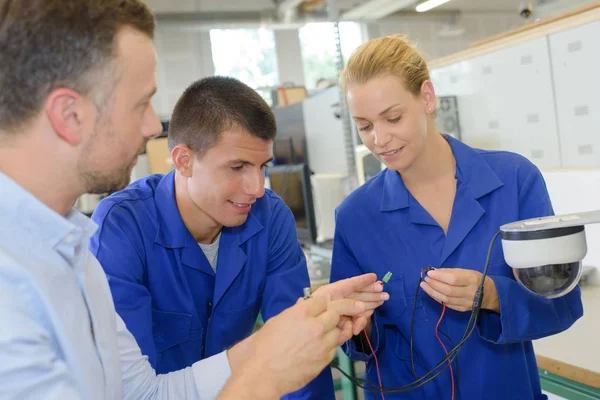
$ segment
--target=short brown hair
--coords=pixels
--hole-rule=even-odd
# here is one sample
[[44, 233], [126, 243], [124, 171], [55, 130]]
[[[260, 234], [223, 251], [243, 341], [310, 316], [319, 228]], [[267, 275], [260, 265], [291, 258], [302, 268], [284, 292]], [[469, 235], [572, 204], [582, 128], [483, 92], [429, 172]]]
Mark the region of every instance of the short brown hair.
[[231, 77], [213, 76], [196, 81], [187, 88], [178, 101], [173, 112], [169, 125], [168, 138], [169, 148], [171, 149], [180, 144], [184, 144], [194, 151], [203, 154], [217, 143], [222, 132], [235, 126], [239, 126], [252, 135], [266, 141], [275, 139], [277, 129], [274, 114], [263, 98], [254, 90], [240, 81]]
[[54, 90], [61, 87], [70, 88], [84, 95], [95, 93], [95, 89], [111, 83], [105, 82], [98, 86], [98, 81], [105, 76], [115, 57], [115, 36], [121, 27], [130, 26], [154, 38], [155, 23], [152, 13], [142, 0], [0, 0], [0, 129], [14, 132], [38, 112], [46, 97]]

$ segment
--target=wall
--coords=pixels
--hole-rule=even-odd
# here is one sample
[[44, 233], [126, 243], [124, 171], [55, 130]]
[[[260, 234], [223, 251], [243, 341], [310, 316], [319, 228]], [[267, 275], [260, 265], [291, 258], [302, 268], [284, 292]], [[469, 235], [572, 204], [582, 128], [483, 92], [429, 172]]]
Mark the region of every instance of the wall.
[[157, 75], [158, 91], [152, 101], [156, 111], [161, 119], [169, 119], [176, 102], [186, 87], [194, 81], [214, 74], [214, 70], [209, 32], [197, 32], [188, 30], [184, 31], [178, 28], [176, 24], [159, 22], [157, 29], [155, 41], [158, 56]]
[[299, 34], [298, 29], [274, 30], [277, 58], [278, 72], [280, 83], [286, 83], [290, 82], [298, 86], [304, 86], [304, 72]]
[[549, 17], [554, 16], [563, 12], [568, 11], [581, 6], [595, 2], [597, 0], [546, 0], [545, 4], [534, 7], [532, 17], [537, 19], [538, 18], [545, 18]]
[[[456, 19], [454, 25], [450, 16], [429, 18], [414, 16], [400, 18], [396, 17], [383, 19], [377, 23], [369, 25], [367, 31], [370, 39], [379, 36], [384, 36], [401, 33], [407, 35], [409, 39], [417, 43], [418, 49], [423, 52], [427, 60], [433, 60], [467, 48], [471, 43], [501, 32], [506, 31], [523, 24], [516, 12], [512, 14], [499, 13], [469, 14], [464, 14]], [[464, 28], [463, 34], [459, 34], [457, 28]]]
[[[581, 170], [550, 170], [542, 171], [546, 182], [555, 213], [562, 214], [595, 210], [600, 209], [600, 169], [583, 169]], [[586, 236], [588, 244], [588, 253], [582, 264], [600, 268], [600, 224], [586, 226]]]

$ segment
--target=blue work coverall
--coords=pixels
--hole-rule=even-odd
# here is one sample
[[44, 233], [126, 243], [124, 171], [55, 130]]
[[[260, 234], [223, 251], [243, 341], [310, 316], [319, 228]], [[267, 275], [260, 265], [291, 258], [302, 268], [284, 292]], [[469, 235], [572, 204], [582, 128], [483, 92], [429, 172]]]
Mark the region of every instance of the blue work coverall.
[[[305, 257], [297, 238], [294, 218], [290, 210], [276, 194], [269, 190], [257, 200], [244, 224], [233, 228], [223, 228], [219, 245], [216, 275], [198, 244], [184, 224], [177, 207], [174, 191], [174, 172], [164, 175], [152, 175], [132, 183], [129, 187], [102, 200], [92, 216], [99, 228], [91, 242], [91, 251], [99, 260], [107, 275], [116, 309], [135, 338], [157, 373], [166, 373], [187, 367], [200, 360], [226, 350], [251, 334], [259, 312], [266, 321], [294, 304], [310, 284]], [[330, 399], [334, 397], [331, 370], [327, 369], [305, 388], [286, 397], [292, 399]]]
[[[539, 170], [525, 158], [509, 152], [474, 149], [447, 136], [457, 163], [457, 189], [447, 234], [407, 190], [399, 173], [386, 169], [352, 193], [337, 209], [331, 281], [374, 271], [381, 279], [389, 270], [394, 274], [385, 287], [391, 298], [375, 312], [371, 340], [378, 358], [383, 386], [387, 388], [399, 387], [413, 382], [415, 378], [410, 359], [410, 328], [413, 305], [421, 271], [427, 267], [472, 269], [482, 272], [491, 239], [502, 224], [529, 218], [551, 215], [553, 211], [545, 183]], [[509, 266], [505, 262], [499, 238], [494, 246], [488, 273], [497, 288], [500, 305], [500, 314], [482, 309], [475, 329], [458, 355], [458, 368], [454, 367], [456, 399], [472, 400], [543, 399], [532, 341], [568, 329], [583, 313], [579, 287], [564, 297], [548, 300], [529, 293], [518, 285]], [[423, 376], [444, 358], [445, 354], [435, 335], [435, 328], [443, 307], [421, 290], [417, 297], [413, 335], [415, 368], [418, 376]], [[451, 375], [447, 368], [438, 378], [416, 390], [399, 394], [386, 394], [386, 399], [451, 399]], [[439, 329], [452, 339], [440, 335], [447, 349], [460, 342], [471, 313], [447, 309]], [[345, 344], [345, 350], [352, 359], [367, 361], [367, 380], [377, 382], [375, 363], [370, 351], [361, 351], [361, 342], [354, 339]], [[380, 395], [367, 393], [366, 399], [380, 399]]]

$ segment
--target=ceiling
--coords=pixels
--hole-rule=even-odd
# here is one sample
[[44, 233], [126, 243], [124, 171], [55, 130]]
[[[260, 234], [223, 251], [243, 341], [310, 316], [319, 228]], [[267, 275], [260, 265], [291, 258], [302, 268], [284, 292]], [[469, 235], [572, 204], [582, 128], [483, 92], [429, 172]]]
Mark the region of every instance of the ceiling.
[[[519, 7], [522, 0], [453, 0], [426, 13], [421, 14], [415, 12], [414, 7], [421, 1], [407, 0], [251, 0], [146, 0], [159, 19], [169, 19], [195, 21], [210, 21], [212, 25], [222, 23], [226, 25], [236, 22], [253, 23], [303, 22], [331, 19], [331, 15], [328, 11], [328, 4], [332, 3], [342, 16], [348, 11], [357, 9], [368, 4], [372, 5], [370, 12], [376, 12], [382, 9], [394, 9], [395, 15], [417, 15], [426, 17], [432, 15], [441, 14], [478, 13], [498, 13], [518, 15]], [[533, 0], [534, 4], [558, 2], [570, 0]], [[405, 5], [400, 10], [397, 5]], [[381, 8], [382, 3], [387, 6]], [[389, 14], [384, 11], [385, 17]]]

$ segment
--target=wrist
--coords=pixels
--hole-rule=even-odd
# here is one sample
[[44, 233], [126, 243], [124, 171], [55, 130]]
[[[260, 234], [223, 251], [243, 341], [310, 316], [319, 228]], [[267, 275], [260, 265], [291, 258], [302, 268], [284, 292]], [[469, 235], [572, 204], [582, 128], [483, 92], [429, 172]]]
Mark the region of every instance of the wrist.
[[492, 311], [500, 314], [500, 305], [497, 290], [494, 281], [488, 276], [486, 276], [484, 284], [484, 294], [482, 304], [482, 308], [486, 310]]
[[235, 393], [244, 393], [245, 397], [255, 400], [265, 400], [278, 399], [286, 393], [280, 393], [278, 386], [278, 382], [272, 380], [273, 373], [266, 373], [268, 364], [264, 358], [253, 354], [252, 344], [253, 342], [253, 335], [250, 336], [227, 351], [227, 355], [232, 373], [230, 385]]
[[227, 350], [227, 356], [230, 368], [233, 374], [243, 366], [245, 361], [249, 359], [249, 355], [252, 341], [252, 335]]
[[222, 394], [224, 394], [223, 399], [226, 400], [239, 398], [243, 394], [244, 398], [256, 400], [276, 400], [281, 398], [285, 393], [279, 393], [275, 384], [268, 379], [268, 376], [264, 376], [263, 371], [259, 366], [255, 366], [253, 362], [246, 362], [232, 376], [226, 388]]

